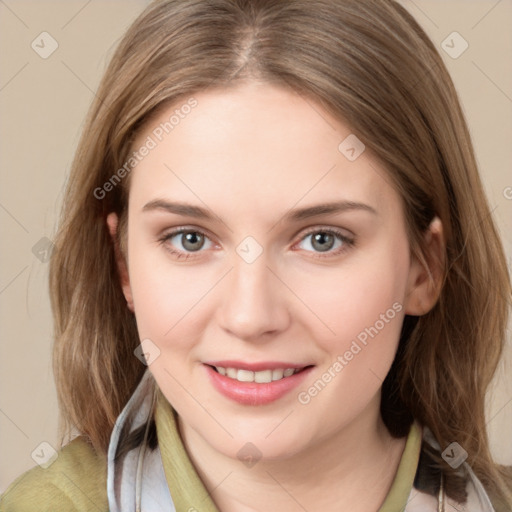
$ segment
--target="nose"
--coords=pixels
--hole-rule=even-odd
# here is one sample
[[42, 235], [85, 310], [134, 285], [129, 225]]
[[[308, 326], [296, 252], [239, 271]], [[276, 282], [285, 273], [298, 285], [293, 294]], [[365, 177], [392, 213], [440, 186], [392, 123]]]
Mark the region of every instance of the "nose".
[[219, 309], [219, 321], [223, 329], [231, 335], [243, 340], [253, 342], [267, 341], [280, 332], [286, 329], [290, 321], [289, 310], [287, 302], [290, 294], [283, 283], [278, 277], [276, 271], [270, 268], [264, 251], [253, 263], [248, 263], [235, 254], [234, 267], [226, 278], [226, 283], [223, 292], [222, 303]]

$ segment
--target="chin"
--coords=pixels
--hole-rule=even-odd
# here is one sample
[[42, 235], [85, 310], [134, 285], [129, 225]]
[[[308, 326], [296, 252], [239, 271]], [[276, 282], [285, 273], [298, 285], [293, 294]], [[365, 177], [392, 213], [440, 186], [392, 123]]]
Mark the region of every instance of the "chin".
[[284, 424], [276, 429], [275, 426], [280, 422], [276, 422], [271, 428], [257, 429], [253, 426], [242, 430], [241, 424], [237, 432], [231, 431], [234, 437], [229, 439], [223, 438], [209, 439], [208, 436], [203, 437], [213, 449], [222, 453], [226, 456], [234, 459], [238, 459], [242, 461], [247, 457], [264, 461], [270, 461], [285, 460], [293, 457], [300, 453], [308, 447], [310, 440], [305, 437], [304, 430], [299, 429], [294, 433], [285, 428], [278, 432]]

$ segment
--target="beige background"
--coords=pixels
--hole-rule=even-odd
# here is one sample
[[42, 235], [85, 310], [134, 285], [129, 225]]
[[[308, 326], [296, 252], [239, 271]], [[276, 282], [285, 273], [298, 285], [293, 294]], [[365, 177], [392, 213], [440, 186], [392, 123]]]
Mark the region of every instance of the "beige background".
[[[43, 440], [57, 447], [57, 407], [50, 360], [52, 331], [47, 286], [48, 264], [44, 261], [46, 237], [51, 239], [62, 196], [63, 187], [86, 111], [115, 44], [134, 18], [147, 4], [148, 0], [30, 1], [0, 0], [0, 42], [2, 50], [0, 65], [0, 157], [1, 161], [0, 218], [1, 239], [0, 302], [1, 339], [0, 372], [0, 493], [21, 472], [35, 465], [30, 455]], [[512, 252], [512, 3], [508, 0], [461, 0], [457, 1], [403, 0], [406, 5], [432, 38], [446, 61], [460, 95], [469, 123], [493, 214], [501, 230], [510, 263]], [[489, 400], [488, 422], [493, 452], [499, 462], [512, 464], [512, 352], [509, 348]], [[444, 53], [441, 44], [455, 30], [469, 43], [468, 49], [455, 59]], [[46, 59], [41, 58], [30, 45], [44, 30], [58, 42], [58, 49]], [[458, 49], [461, 42], [448, 43]]]

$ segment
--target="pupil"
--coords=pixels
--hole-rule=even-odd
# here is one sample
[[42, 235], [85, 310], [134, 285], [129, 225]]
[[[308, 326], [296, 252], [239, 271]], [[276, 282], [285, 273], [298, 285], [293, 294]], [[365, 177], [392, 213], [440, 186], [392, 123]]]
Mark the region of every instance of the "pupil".
[[[333, 242], [333, 237], [331, 234], [327, 233], [317, 233], [313, 238], [313, 246], [323, 252], [327, 251], [332, 248]], [[321, 245], [320, 244], [317, 248], [315, 245], [319, 241]], [[326, 239], [328, 241], [327, 244], [325, 243]], [[329, 243], [330, 240], [331, 243]]]
[[[191, 250], [193, 251], [201, 248], [203, 240], [202, 241], [202, 236], [197, 234], [198, 233], [187, 233], [186, 235], [185, 233], [185, 238], [184, 247], [188, 249], [186, 250]], [[192, 246], [187, 247], [187, 244], [191, 244]]]

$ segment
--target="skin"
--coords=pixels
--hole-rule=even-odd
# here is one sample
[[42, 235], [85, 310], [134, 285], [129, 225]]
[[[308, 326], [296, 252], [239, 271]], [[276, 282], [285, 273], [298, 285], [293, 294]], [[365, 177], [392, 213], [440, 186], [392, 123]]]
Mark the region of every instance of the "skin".
[[[133, 169], [130, 183], [127, 254], [117, 253], [120, 276], [128, 305], [135, 313], [141, 340], [150, 338], [161, 354], [149, 367], [164, 395], [179, 414], [179, 428], [187, 452], [219, 509], [224, 512], [348, 510], [352, 512], [377, 510], [387, 496], [405, 445], [405, 439], [392, 439], [382, 421], [379, 410], [382, 382], [393, 362], [404, 314], [425, 314], [437, 300], [436, 269], [425, 269], [411, 254], [400, 196], [392, 187], [383, 167], [366, 150], [352, 163], [337, 148], [352, 130], [323, 110], [320, 106], [290, 91], [264, 83], [251, 82], [226, 90], [212, 90], [194, 95], [199, 105]], [[255, 406], [238, 404], [220, 394], [211, 385], [202, 362], [225, 359], [248, 361], [286, 361], [315, 366], [301, 386], [271, 404]], [[296, 393], [306, 390], [348, 350], [353, 340], [397, 302], [403, 309], [306, 405], [299, 403]], [[373, 209], [351, 209], [292, 222], [283, 221], [288, 210], [339, 200], [361, 203]], [[213, 221], [178, 215], [161, 209], [143, 210], [144, 206], [155, 200], [178, 201], [209, 208]], [[168, 249], [186, 252], [186, 241], [179, 235], [162, 242], [162, 238], [178, 227], [194, 229], [208, 236], [199, 252], [188, 251], [190, 259], [179, 258]], [[323, 253], [308, 234], [309, 230], [337, 229], [354, 244], [335, 239], [332, 249]], [[263, 253], [249, 265], [235, 250], [248, 235], [262, 247]], [[431, 261], [442, 252], [442, 227], [437, 219], [426, 236]], [[236, 453], [248, 442], [252, 442], [263, 456], [251, 469], [242, 464]], [[154, 128], [176, 109], [173, 104], [140, 133], [133, 148], [140, 147]], [[111, 213], [107, 220], [112, 236], [117, 230], [117, 216]]]

